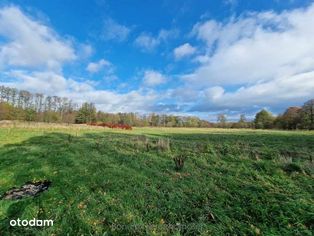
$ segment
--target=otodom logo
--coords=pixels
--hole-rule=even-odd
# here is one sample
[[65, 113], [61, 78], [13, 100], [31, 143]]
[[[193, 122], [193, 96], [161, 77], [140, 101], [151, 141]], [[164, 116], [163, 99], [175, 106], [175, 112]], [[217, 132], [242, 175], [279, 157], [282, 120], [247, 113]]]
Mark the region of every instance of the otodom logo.
[[29, 220], [22, 219], [24, 220], [18, 219], [15, 220], [15, 219], [10, 220], [10, 226], [15, 227], [25, 227], [29, 226], [34, 227], [48, 227], [53, 226], [53, 220], [46, 220], [34, 219], [36, 218]]

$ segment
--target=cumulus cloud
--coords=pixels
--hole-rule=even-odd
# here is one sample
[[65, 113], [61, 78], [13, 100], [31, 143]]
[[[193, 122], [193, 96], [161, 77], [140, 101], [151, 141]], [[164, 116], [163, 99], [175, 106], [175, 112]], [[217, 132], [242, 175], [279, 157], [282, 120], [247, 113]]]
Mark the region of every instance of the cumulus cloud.
[[159, 85], [166, 82], [166, 77], [162, 74], [156, 71], [152, 70], [148, 70], [144, 72], [144, 76], [143, 81], [144, 85], [151, 87]]
[[198, 94], [199, 101], [197, 105], [193, 106], [192, 111], [198, 111], [219, 110], [223, 109], [234, 110], [242, 110], [240, 109], [251, 110], [252, 108], [259, 109], [265, 107], [269, 107], [275, 110], [288, 107], [286, 106], [301, 104], [313, 96], [314, 86], [314, 72], [306, 72], [308, 73], [298, 74], [293, 76], [277, 78], [278, 79], [252, 85], [253, 86], [241, 87], [233, 92], [226, 92], [223, 88], [218, 86], [209, 88]]
[[91, 62], [87, 65], [86, 70], [91, 73], [96, 73], [105, 68], [106, 67], [112, 66], [110, 65], [112, 64], [108, 61], [104, 59], [102, 59], [97, 62]]
[[54, 95], [69, 98], [78, 103], [82, 103], [86, 101], [95, 103], [98, 109], [108, 112], [144, 112], [153, 111], [157, 98], [161, 97], [153, 91], [148, 91], [144, 92], [140, 90], [135, 90], [124, 93], [120, 93], [109, 90], [102, 90], [96, 89], [94, 82], [86, 80], [81, 82], [75, 80], [71, 78], [65, 78], [62, 74], [54, 72], [29, 72], [22, 70], [13, 70], [5, 74], [8, 77], [13, 79], [9, 82], [0, 82], [0, 84], [11, 87], [27, 90], [34, 93], [43, 93], [47, 95]]
[[10, 66], [33, 67], [60, 68], [63, 62], [74, 60], [76, 57], [73, 47], [69, 41], [61, 38], [58, 34], [42, 22], [38, 21], [23, 13], [18, 7], [12, 6], [0, 8], [0, 37], [6, 40], [0, 45], [0, 67]]
[[169, 30], [161, 29], [156, 37], [151, 34], [146, 32], [142, 32], [135, 40], [134, 44], [141, 49], [142, 49], [142, 51], [150, 52], [154, 50], [156, 48], [163, 42], [167, 42], [169, 39], [177, 37], [179, 33], [177, 29], [173, 29]]
[[[97, 90], [83, 93], [84, 97], [89, 101], [96, 103], [97, 108], [107, 112], [140, 112], [140, 113], [152, 111], [153, 110], [153, 106], [158, 98], [157, 94], [152, 92], [148, 93], [141, 93], [141, 91], [134, 90], [126, 93], [118, 93], [113, 91], [105, 90]], [[82, 98], [76, 93], [70, 96], [76, 100]]]
[[58, 91], [62, 91], [67, 87], [67, 82], [65, 78], [61, 75], [54, 72], [47, 71], [41, 72], [29, 72], [22, 70], [13, 70], [7, 73], [8, 76], [15, 79], [14, 81], [6, 84], [8, 86], [17, 88], [23, 90], [27, 90], [45, 94], [50, 95], [54, 95], [54, 93]]
[[[313, 96], [314, 86], [314, 27], [314, 4], [306, 8], [292, 10], [279, 13], [271, 12], [249, 13], [223, 23], [212, 20], [198, 23], [193, 28], [192, 33], [196, 38], [204, 42], [206, 54], [196, 57], [202, 63], [194, 72], [183, 76], [183, 80], [189, 85], [190, 89], [200, 90], [199, 95], [205, 101], [193, 107], [197, 110], [208, 111], [223, 108], [238, 109], [243, 106], [248, 108], [264, 106], [283, 108], [288, 105], [301, 103]], [[208, 88], [207, 93], [203, 88]]]
[[210, 59], [208, 63], [199, 68], [192, 74], [187, 77], [190, 81], [205, 84], [239, 84], [256, 81], [273, 79], [278, 76], [287, 75], [291, 75], [305, 71], [314, 69], [314, 44], [312, 43], [314, 39], [314, 28], [310, 26], [314, 23], [314, 7], [313, 5], [307, 9], [296, 10], [279, 14], [273, 12], [253, 13], [245, 17], [241, 17], [238, 19], [232, 19], [226, 24], [219, 23], [214, 21], [209, 21], [202, 24], [198, 24], [193, 28], [198, 38], [204, 40], [207, 44], [209, 49], [214, 52], [210, 55]]
[[103, 39], [106, 40], [112, 40], [120, 42], [122, 42], [126, 40], [131, 32], [131, 28], [128, 27], [124, 25], [120, 24], [113, 20], [113, 19], [110, 18], [106, 20], [104, 24], [104, 30], [102, 36]]
[[222, 98], [220, 97], [224, 94], [224, 90], [223, 88], [219, 86], [214, 86], [216, 87], [211, 87], [205, 90], [204, 93], [207, 99], [213, 101], [218, 100], [216, 99]]
[[181, 58], [189, 56], [195, 53], [196, 52], [196, 48], [192, 46], [188, 43], [186, 43], [174, 49], [174, 55], [176, 59], [181, 59]]

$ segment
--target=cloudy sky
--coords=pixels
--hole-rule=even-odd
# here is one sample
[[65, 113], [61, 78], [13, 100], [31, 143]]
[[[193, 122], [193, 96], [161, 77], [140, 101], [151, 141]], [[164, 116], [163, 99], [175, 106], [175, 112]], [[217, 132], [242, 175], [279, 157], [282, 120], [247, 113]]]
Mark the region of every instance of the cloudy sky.
[[314, 97], [314, 2], [307, 0], [207, 0], [134, 0], [130, 1], [118, 0], [104, 0], [82, 1], [58, 0], [50, 1], [32, 0], [8, 1], [4, 0], [0, 4], [0, 84], [50, 95], [66, 96], [78, 102], [87, 101], [95, 103], [99, 109], [109, 112], [127, 112], [132, 111], [142, 113], [153, 112], [192, 115], [211, 120], [217, 113], [226, 113], [230, 119], [235, 119], [242, 113], [246, 113], [249, 117], [262, 108], [279, 113], [289, 106], [301, 105], [307, 100]]

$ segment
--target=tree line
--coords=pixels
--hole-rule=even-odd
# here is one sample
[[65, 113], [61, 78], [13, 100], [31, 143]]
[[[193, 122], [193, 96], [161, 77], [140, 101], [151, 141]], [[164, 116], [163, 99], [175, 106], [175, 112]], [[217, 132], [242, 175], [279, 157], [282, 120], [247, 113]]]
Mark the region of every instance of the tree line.
[[78, 105], [69, 99], [64, 97], [52, 96], [45, 96], [44, 94], [38, 93], [33, 94], [28, 91], [24, 90], [16, 90], [18, 89], [2, 86], [0, 86], [0, 120], [20, 120], [27, 121], [50, 122], [57, 122], [74, 123], [75, 115]]
[[124, 124], [132, 126], [149, 126], [182, 127], [210, 127], [211, 123], [207, 121], [199, 119], [198, 117], [165, 115], [161, 115], [153, 113], [145, 115], [141, 115], [133, 112], [125, 113], [108, 113], [97, 110], [94, 104], [85, 102], [80, 106], [71, 100], [65, 97], [49, 96], [39, 93], [34, 94], [24, 90], [17, 90], [17, 89], [4, 86], [0, 86], [0, 120], [14, 120], [59, 123], [75, 123], [79, 124], [97, 122], [101, 122], [115, 124]]
[[240, 115], [240, 118], [238, 122], [227, 122], [227, 117], [223, 114], [219, 114], [217, 118], [217, 122], [216, 126], [223, 128], [244, 128], [267, 129], [279, 129], [290, 130], [303, 129], [314, 130], [314, 98], [304, 103], [303, 107], [290, 107], [285, 110], [285, 112], [276, 116], [267, 110], [263, 109], [256, 114], [254, 121], [247, 121], [247, 120], [244, 114]]
[[60, 123], [76, 123], [81, 124], [85, 123], [102, 122], [110, 124], [118, 124], [134, 126], [171, 127], [208, 127], [231, 128], [245, 128], [268, 129], [286, 129], [290, 130], [297, 129], [305, 129], [314, 130], [314, 99], [308, 101], [301, 107], [290, 107], [282, 114], [276, 116], [267, 110], [263, 109], [257, 113], [253, 121], [249, 121], [244, 114], [240, 115], [238, 122], [228, 122], [226, 114], [218, 114], [216, 123], [211, 122], [192, 116], [179, 116], [153, 113], [145, 115], [141, 115], [133, 112], [125, 113], [110, 113], [98, 111], [93, 103], [84, 103], [80, 106], [71, 100], [65, 97], [49, 96], [39, 93], [34, 94], [24, 90], [19, 90], [4, 86], [0, 86], [0, 120], [13, 120]]

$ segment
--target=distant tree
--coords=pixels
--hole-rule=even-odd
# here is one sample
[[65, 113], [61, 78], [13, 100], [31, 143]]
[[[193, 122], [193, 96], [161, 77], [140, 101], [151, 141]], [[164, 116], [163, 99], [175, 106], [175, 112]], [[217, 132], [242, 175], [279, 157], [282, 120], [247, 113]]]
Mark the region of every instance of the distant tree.
[[297, 129], [301, 122], [301, 107], [290, 107], [281, 115], [280, 115], [276, 118], [275, 123], [276, 127], [282, 129], [289, 129], [289, 130], [293, 129]]
[[[176, 119], [176, 126], [179, 127], [184, 127], [184, 122], [182, 118], [183, 117], [177, 116]], [[206, 122], [204, 121], [202, 120], [202, 122]]]
[[177, 121], [175, 116], [170, 116], [164, 115], [162, 116], [163, 122], [165, 125], [163, 126], [172, 127], [176, 126], [176, 123]]
[[256, 130], [257, 129], [269, 129], [273, 127], [274, 119], [275, 119], [272, 114], [264, 109], [261, 110], [261, 111], [256, 114], [254, 122]]
[[218, 127], [223, 128], [225, 128], [226, 127], [227, 119], [225, 114], [219, 114], [217, 117]]
[[247, 120], [245, 114], [241, 114], [240, 116], [239, 123], [243, 123], [247, 122]]
[[68, 112], [64, 114], [63, 119], [62, 121], [68, 124], [70, 124], [75, 123], [76, 119], [76, 111], [71, 111], [73, 112]]
[[25, 116], [24, 116], [26, 121], [35, 121], [36, 117], [36, 113], [35, 109], [30, 108], [26, 108], [28, 109], [25, 109]]
[[301, 111], [301, 120], [303, 128], [309, 129], [310, 130], [314, 130], [314, 99], [312, 99], [308, 101], [304, 103], [304, 104]]
[[158, 114], [152, 113], [149, 117], [151, 127], [152, 126], [158, 126], [160, 123], [160, 116]]
[[250, 126], [250, 122], [247, 121], [245, 114], [241, 114], [238, 122], [233, 123], [231, 127], [232, 128], [249, 128]]
[[188, 127], [199, 127], [199, 120], [200, 122], [199, 118], [195, 117], [190, 116], [192, 117], [187, 117], [185, 123], [187, 128]]
[[0, 120], [11, 120], [15, 118], [12, 115], [14, 111], [14, 107], [8, 103], [6, 102], [0, 102]]
[[95, 122], [96, 120], [96, 109], [94, 104], [93, 103], [89, 103], [85, 102], [85, 104], [84, 102], [79, 110], [78, 110], [75, 121], [77, 123], [88, 123]]

